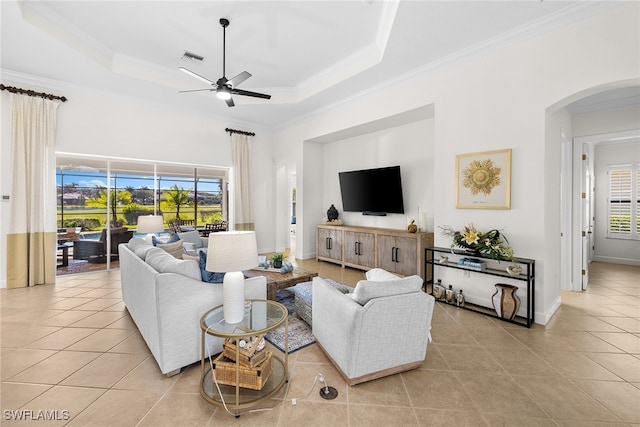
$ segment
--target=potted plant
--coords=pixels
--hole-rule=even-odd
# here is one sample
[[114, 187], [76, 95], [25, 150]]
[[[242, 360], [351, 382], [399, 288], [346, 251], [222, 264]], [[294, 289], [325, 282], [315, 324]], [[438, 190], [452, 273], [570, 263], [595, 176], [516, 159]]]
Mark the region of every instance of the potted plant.
[[279, 252], [273, 253], [270, 257], [273, 263], [273, 267], [276, 268], [281, 268], [282, 266], [282, 262], [284, 259], [284, 254]]

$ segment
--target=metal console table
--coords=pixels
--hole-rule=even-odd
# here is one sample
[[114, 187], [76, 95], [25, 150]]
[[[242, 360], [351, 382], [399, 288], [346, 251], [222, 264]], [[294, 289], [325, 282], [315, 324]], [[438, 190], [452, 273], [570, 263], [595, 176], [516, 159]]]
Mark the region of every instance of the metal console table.
[[[470, 268], [451, 261], [441, 262], [440, 257], [471, 257], [486, 260], [492, 259], [477, 254], [471, 255], [464, 251], [440, 247], [431, 247], [425, 249], [425, 271], [430, 270], [431, 274], [430, 276], [431, 280], [427, 281], [425, 276], [425, 289], [428, 293], [433, 294], [433, 280], [436, 267], [464, 270], [472, 273], [496, 276], [526, 282], [526, 301], [521, 302], [526, 305], [526, 317], [517, 316], [512, 320], [501, 317], [500, 318], [492, 308], [477, 304], [466, 302], [462, 308], [472, 311], [478, 312], [504, 321], [521, 325], [530, 328], [534, 322], [535, 312], [535, 260], [526, 258], [515, 258], [514, 262], [522, 267], [523, 273], [515, 276], [508, 273], [504, 268], [500, 270], [496, 268], [487, 268], [483, 270], [470, 269]], [[503, 263], [507, 264], [511, 261], [502, 261]]]

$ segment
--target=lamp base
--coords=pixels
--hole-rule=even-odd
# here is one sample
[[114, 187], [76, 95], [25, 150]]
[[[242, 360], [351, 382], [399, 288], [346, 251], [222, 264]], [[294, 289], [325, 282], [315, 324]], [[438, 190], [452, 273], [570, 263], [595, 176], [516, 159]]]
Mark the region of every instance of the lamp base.
[[223, 310], [225, 322], [231, 324], [240, 323], [244, 317], [244, 303], [245, 299], [244, 292], [244, 274], [240, 271], [236, 272], [227, 272], [224, 277], [223, 282]]

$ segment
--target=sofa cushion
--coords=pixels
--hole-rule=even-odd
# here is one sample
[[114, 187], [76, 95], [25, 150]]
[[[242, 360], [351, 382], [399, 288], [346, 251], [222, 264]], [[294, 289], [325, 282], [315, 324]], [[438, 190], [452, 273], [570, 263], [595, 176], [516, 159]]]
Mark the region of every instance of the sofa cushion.
[[367, 304], [371, 299], [388, 296], [403, 294], [420, 291], [422, 287], [422, 278], [416, 275], [393, 280], [383, 281], [376, 281], [362, 280], [358, 282], [352, 295], [352, 298], [361, 305]]
[[199, 267], [202, 281], [210, 283], [223, 283], [225, 272], [211, 272], [206, 269], [207, 252], [200, 251], [198, 257], [199, 255]]
[[134, 253], [143, 260], [147, 260], [146, 259], [149, 253], [152, 249], [158, 249], [151, 245], [146, 245], [144, 246], [140, 246], [135, 249]]
[[153, 248], [148, 252], [146, 261], [148, 265], [154, 269], [159, 273], [176, 273], [196, 280], [200, 280], [200, 272], [197, 262], [190, 260], [179, 260], [163, 250], [157, 248]]
[[191, 231], [187, 232], [181, 232], [177, 233], [180, 239], [186, 242], [194, 244], [194, 249], [199, 249], [203, 247], [203, 243], [199, 233], [198, 231]]
[[163, 244], [159, 243], [155, 246], [158, 248], [162, 249], [172, 255], [176, 258], [182, 258], [182, 254], [184, 251], [183, 246], [183, 242], [179, 240], [175, 242]]
[[135, 237], [131, 238], [128, 243], [128, 247], [131, 251], [135, 252], [135, 250], [139, 247], [143, 246], [147, 246], [150, 244], [144, 240], [146, 239]]
[[379, 268], [373, 268], [365, 273], [367, 280], [372, 281], [379, 281], [377, 282], [392, 280], [397, 280], [401, 278], [401, 277], [394, 274], [383, 269]]

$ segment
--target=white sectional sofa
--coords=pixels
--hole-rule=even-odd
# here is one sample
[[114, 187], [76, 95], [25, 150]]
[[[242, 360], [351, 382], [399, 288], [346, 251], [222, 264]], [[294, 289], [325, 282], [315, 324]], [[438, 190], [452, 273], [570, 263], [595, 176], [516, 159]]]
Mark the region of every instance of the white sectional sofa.
[[[126, 307], [157, 362], [163, 374], [171, 375], [179, 372], [181, 368], [201, 360], [201, 341], [200, 318], [206, 311], [222, 304], [222, 284], [202, 282], [199, 264], [195, 261], [178, 259], [139, 238], [133, 238], [128, 243], [119, 245], [122, 295]], [[266, 299], [266, 278], [261, 276], [245, 280], [245, 298], [250, 299]], [[222, 339], [207, 339], [207, 345], [212, 355], [222, 351]]]

